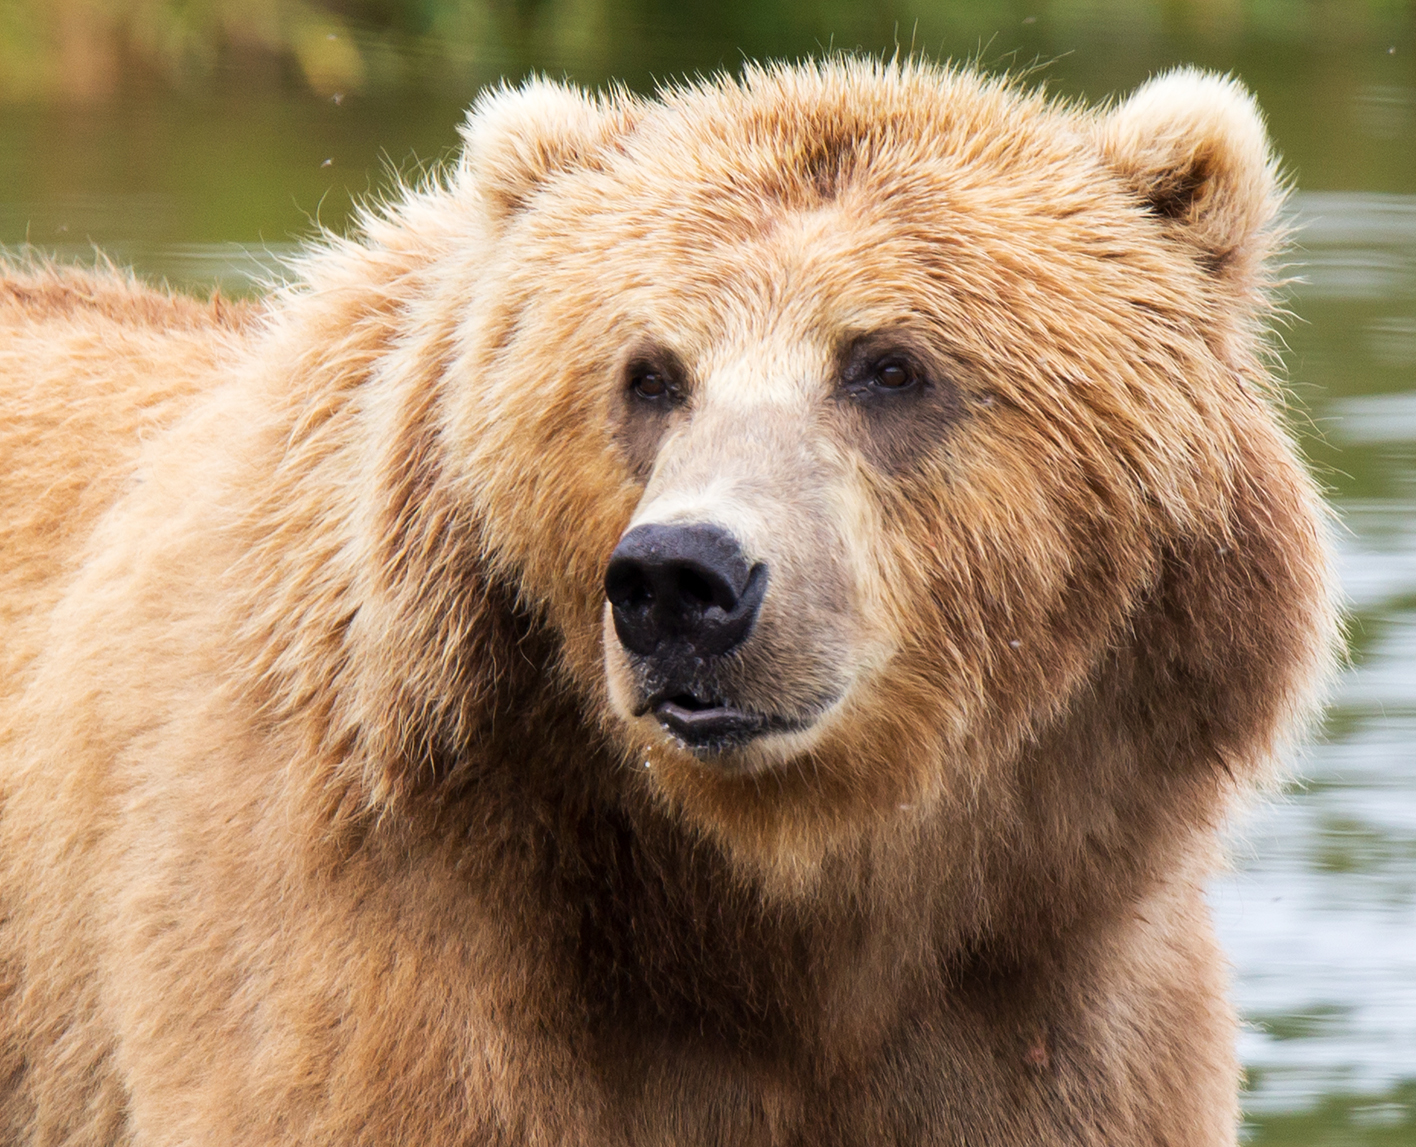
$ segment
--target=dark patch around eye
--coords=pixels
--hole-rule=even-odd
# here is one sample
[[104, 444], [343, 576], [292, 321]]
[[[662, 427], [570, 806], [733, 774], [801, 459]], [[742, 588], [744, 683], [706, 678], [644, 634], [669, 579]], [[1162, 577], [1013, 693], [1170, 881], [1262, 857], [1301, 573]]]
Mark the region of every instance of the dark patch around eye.
[[873, 465], [891, 474], [904, 471], [938, 447], [962, 413], [961, 395], [951, 376], [957, 368], [913, 334], [889, 330], [848, 339], [838, 358], [837, 405], [849, 425], [852, 438]]
[[639, 347], [629, 356], [621, 370], [620, 381], [613, 401], [612, 412], [616, 440], [637, 479], [645, 481], [651, 472], [661, 442], [676, 414], [686, 406], [689, 390], [686, 371], [678, 357], [666, 348], [653, 345]]

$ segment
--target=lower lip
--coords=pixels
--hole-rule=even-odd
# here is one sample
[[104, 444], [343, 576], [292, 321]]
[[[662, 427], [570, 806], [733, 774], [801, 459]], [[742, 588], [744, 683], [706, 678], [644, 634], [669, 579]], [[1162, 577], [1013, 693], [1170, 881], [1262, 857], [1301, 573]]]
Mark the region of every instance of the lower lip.
[[763, 716], [724, 706], [700, 709], [690, 709], [669, 701], [664, 701], [653, 707], [654, 716], [662, 727], [692, 749], [715, 751], [741, 746], [769, 730], [769, 721]]

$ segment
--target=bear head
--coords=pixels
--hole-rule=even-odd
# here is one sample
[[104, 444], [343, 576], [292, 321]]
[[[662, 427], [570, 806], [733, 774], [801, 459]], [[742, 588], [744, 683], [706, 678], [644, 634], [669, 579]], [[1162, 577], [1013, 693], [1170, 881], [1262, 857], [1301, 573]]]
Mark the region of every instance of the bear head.
[[1255, 104], [1235, 82], [1184, 70], [1157, 78], [1116, 107], [1088, 111], [996, 79], [921, 64], [842, 59], [664, 90], [654, 101], [539, 82], [487, 95], [473, 110], [446, 194], [459, 204], [459, 231], [439, 236], [423, 311], [412, 309], [367, 404], [389, 410], [372, 462], [364, 545], [376, 557], [354, 629], [366, 766], [379, 793], [399, 789], [395, 762], [462, 761], [491, 713], [554, 701], [587, 755], [749, 864], [801, 873], [882, 828], [915, 840], [926, 822], [948, 837], [1073, 858], [1124, 853], [1140, 841], [1213, 823], [1231, 779], [1253, 776], [1307, 706], [1330, 649], [1333, 624], [1320, 503], [1282, 427], [1264, 354], [1282, 190]]

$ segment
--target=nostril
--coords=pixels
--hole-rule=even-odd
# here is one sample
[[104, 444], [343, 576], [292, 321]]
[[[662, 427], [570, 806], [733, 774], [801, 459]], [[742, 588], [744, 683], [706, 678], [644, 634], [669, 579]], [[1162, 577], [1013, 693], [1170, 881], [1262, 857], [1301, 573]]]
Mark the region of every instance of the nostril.
[[606, 595], [613, 606], [629, 609], [641, 608], [653, 601], [653, 591], [651, 583], [640, 566], [632, 560], [618, 559], [612, 563], [607, 571], [605, 582]]
[[687, 606], [705, 609], [716, 604], [728, 612], [736, 603], [736, 594], [720, 579], [711, 579], [697, 569], [684, 566], [678, 570], [677, 589], [680, 600]]

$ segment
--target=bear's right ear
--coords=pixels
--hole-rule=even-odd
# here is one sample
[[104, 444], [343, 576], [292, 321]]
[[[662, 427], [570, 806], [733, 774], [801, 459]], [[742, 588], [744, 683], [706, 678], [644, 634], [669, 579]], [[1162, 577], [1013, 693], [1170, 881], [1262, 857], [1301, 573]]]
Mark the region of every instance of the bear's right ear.
[[461, 163], [464, 177], [478, 190], [494, 219], [500, 221], [522, 209], [537, 188], [555, 174], [593, 161], [594, 155], [610, 141], [632, 129], [637, 109], [633, 98], [620, 94], [601, 99], [566, 85], [536, 78], [517, 88], [500, 87], [480, 96], [460, 130], [465, 145]]
[[1183, 67], [1148, 81], [1099, 123], [1098, 138], [1104, 158], [1148, 209], [1164, 220], [1172, 235], [1189, 245], [1204, 268], [1241, 291], [1263, 285], [1263, 264], [1279, 241], [1273, 223], [1285, 196], [1260, 112], [1253, 98], [1237, 81]]

